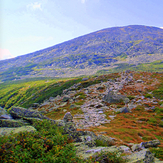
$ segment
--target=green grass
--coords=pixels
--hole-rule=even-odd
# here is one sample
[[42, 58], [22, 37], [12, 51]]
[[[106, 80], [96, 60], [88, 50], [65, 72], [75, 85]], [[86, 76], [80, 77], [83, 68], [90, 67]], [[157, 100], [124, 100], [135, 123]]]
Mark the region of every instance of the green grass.
[[163, 148], [159, 147], [157, 148], [150, 148], [150, 151], [156, 155], [154, 156], [160, 159], [163, 160]]
[[70, 87], [76, 83], [80, 82], [82, 80], [79, 78], [75, 79], [53, 79], [45, 80], [27, 81], [9, 82], [8, 83], [0, 84], [0, 106], [5, 108], [8, 109], [15, 105], [15, 106], [28, 107], [33, 103], [41, 103], [45, 100], [51, 97], [56, 97], [57, 95], [61, 95], [63, 91], [64, 90]]
[[162, 72], [163, 70], [163, 64], [162, 60], [157, 60], [159, 61], [155, 61], [150, 63], [142, 63], [137, 65], [125, 63], [115, 64], [115, 66], [118, 66], [112, 69], [105, 70], [105, 69], [97, 71], [97, 73], [95, 74], [99, 75], [111, 73], [115, 73], [120, 72], [127, 70], [136, 71], [140, 71], [155, 72]]

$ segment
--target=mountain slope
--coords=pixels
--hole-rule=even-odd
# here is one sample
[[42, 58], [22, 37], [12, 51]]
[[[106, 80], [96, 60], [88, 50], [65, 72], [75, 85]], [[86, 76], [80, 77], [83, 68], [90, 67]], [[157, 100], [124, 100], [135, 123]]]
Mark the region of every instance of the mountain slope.
[[108, 69], [113, 68], [118, 66], [116, 64], [125, 63], [136, 65], [140, 63], [144, 63], [153, 61], [163, 59], [163, 29], [153, 27], [136, 25], [132, 25], [132, 26], [108, 28], [79, 37], [74, 39], [51, 47], [12, 59], [1, 61], [0, 62], [1, 71], [0, 69], [1, 76], [0, 78], [2, 81], [16, 79], [31, 77], [43, 77], [47, 76], [52, 77], [66, 77], [84, 75], [88, 75], [95, 74], [97, 70]]

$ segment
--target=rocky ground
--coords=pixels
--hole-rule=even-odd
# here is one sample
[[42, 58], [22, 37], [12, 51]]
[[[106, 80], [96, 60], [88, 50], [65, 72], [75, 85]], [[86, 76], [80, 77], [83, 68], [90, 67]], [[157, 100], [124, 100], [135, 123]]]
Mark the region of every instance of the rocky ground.
[[[103, 76], [100, 77], [101, 81], [91, 85], [86, 86], [91, 80], [87, 78], [83, 78], [83, 81], [63, 91], [63, 94], [54, 98], [52, 97], [42, 104], [34, 104], [30, 109], [34, 111], [32, 118], [46, 118], [43, 116], [34, 112], [45, 114], [45, 116], [55, 120], [58, 125], [64, 126], [66, 132], [73, 137], [75, 146], [77, 147], [77, 154], [85, 159], [102, 151], [115, 151], [120, 153], [124, 153], [124, 157], [128, 158], [129, 162], [161, 162], [150, 152], [148, 148], [158, 146], [162, 148], [163, 144], [162, 134], [163, 136], [162, 120], [163, 122], [162, 112], [156, 112], [156, 110], [163, 108], [163, 101], [154, 97], [152, 91], [157, 88], [160, 83], [159, 77], [163, 77], [162, 73], [153, 75], [152, 73], [138, 73], [127, 71], [126, 72], [115, 74], [111, 77]], [[9, 117], [2, 117], [6, 114], [1, 114], [1, 119], [14, 119], [16, 115], [12, 108]], [[24, 116], [23, 123], [27, 123], [31, 122], [31, 113], [30, 116]], [[104, 146], [97, 145], [99, 140], [102, 141]], [[1, 121], [2, 125], [8, 123], [1, 120]], [[4, 134], [4, 129], [1, 128], [1, 133]], [[21, 125], [11, 127], [21, 127]], [[99, 79], [97, 76], [94, 80]], [[24, 111], [26, 115], [28, 114]]]

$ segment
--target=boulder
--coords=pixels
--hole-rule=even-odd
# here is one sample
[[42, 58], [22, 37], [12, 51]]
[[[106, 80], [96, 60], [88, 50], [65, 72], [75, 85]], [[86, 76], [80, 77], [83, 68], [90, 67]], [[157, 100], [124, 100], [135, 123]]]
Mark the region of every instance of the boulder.
[[105, 101], [109, 103], [117, 103], [124, 102], [126, 98], [126, 96], [119, 94], [114, 93], [113, 91], [109, 91], [108, 94], [103, 97], [103, 101]]
[[131, 152], [130, 148], [124, 145], [118, 147], [125, 153], [131, 153]]
[[4, 114], [0, 116], [0, 119], [12, 119], [12, 117], [11, 116], [7, 114]]
[[28, 124], [26, 121], [20, 120], [6, 119], [1, 119], [0, 122], [0, 127], [20, 127], [25, 125], [29, 125]]
[[[104, 135], [98, 135], [96, 139], [97, 141], [96, 140], [96, 145], [100, 145], [100, 144], [105, 146], [112, 146], [114, 144], [114, 140], [111, 138]], [[99, 143], [99, 144], [98, 144], [98, 143]]]
[[1, 107], [0, 108], [0, 119], [12, 119], [12, 117], [8, 114], [6, 110]]
[[70, 96], [66, 95], [65, 95], [62, 100], [62, 102], [67, 102], [70, 98]]
[[40, 112], [29, 109], [27, 109], [20, 107], [12, 107], [9, 112], [14, 119], [19, 119], [25, 117], [29, 117], [36, 118], [45, 119], [45, 118]]
[[125, 157], [126, 158], [128, 159], [128, 163], [140, 163], [138, 162], [142, 163], [140, 162], [145, 163], [154, 163], [154, 156], [148, 149], [144, 149], [138, 152], [136, 152], [130, 155]]
[[73, 117], [72, 116], [70, 112], [67, 112], [64, 117], [63, 120], [65, 123], [70, 122], [72, 122]]
[[117, 112], [123, 113], [127, 113], [131, 111], [130, 110], [128, 107], [123, 107], [119, 109], [117, 109]]
[[146, 142], [142, 142], [141, 145], [146, 148], [153, 147], [158, 147], [156, 146], [160, 145], [160, 141], [156, 139], [157, 140], [154, 140]]
[[21, 126], [23, 127], [9, 128], [0, 128], [0, 136], [9, 135], [11, 133], [16, 134], [14, 133], [25, 132], [34, 132], [37, 130], [32, 126]]
[[88, 145], [88, 147], [94, 147], [96, 143], [95, 144], [95, 139], [88, 135], [84, 136], [80, 136], [81, 139], [84, 144]]
[[136, 151], [140, 151], [142, 149], [142, 145], [140, 144], [134, 144], [131, 148], [131, 149], [134, 153]]
[[3, 115], [7, 114], [7, 111], [1, 107], [0, 108], [0, 116]]

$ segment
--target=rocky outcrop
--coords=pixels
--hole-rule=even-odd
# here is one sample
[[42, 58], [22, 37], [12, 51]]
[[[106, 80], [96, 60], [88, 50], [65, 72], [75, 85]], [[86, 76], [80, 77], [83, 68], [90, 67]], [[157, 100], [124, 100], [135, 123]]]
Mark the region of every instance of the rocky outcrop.
[[25, 121], [21, 120], [7, 119], [0, 119], [0, 127], [19, 127], [27, 125], [29, 125], [29, 123]]
[[109, 91], [107, 95], [104, 96], [103, 100], [109, 103], [119, 103], [127, 101], [127, 97], [123, 95], [114, 93], [113, 91]]
[[[34, 120], [39, 121], [43, 119], [48, 119], [47, 117], [43, 116], [40, 112], [29, 109], [27, 109], [19, 107], [12, 107], [9, 111], [10, 114], [8, 114], [8, 113], [5, 109], [1, 108], [0, 109], [0, 135], [2, 136], [11, 132], [13, 133], [17, 133], [21, 131], [24, 132], [26, 131], [29, 132], [33, 131], [32, 132], [36, 131], [36, 129], [29, 125], [33, 124]], [[51, 121], [55, 122], [54, 120]]]
[[1, 136], [8, 135], [11, 133], [16, 134], [14, 133], [25, 132], [34, 132], [37, 130], [32, 126], [21, 126], [23, 127], [10, 128], [6, 127], [8, 128], [4, 127], [0, 128], [0, 134]]
[[15, 119], [19, 119], [25, 117], [38, 118], [42, 119], [46, 119], [41, 113], [30, 109], [26, 109], [21, 107], [12, 107], [9, 111], [10, 115]]
[[140, 162], [145, 163], [154, 163], [154, 154], [152, 154], [148, 149], [144, 149], [138, 152], [136, 152], [126, 157], [124, 157], [128, 159], [128, 163], [140, 163], [138, 162], [142, 163]]
[[0, 119], [12, 119], [12, 117], [8, 114], [6, 110], [1, 107], [0, 108]]
[[156, 146], [160, 145], [160, 141], [158, 140], [151, 140], [153, 141], [143, 142], [142, 141], [141, 145], [146, 148], [153, 147], [158, 147]]

